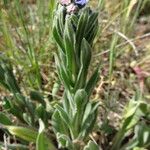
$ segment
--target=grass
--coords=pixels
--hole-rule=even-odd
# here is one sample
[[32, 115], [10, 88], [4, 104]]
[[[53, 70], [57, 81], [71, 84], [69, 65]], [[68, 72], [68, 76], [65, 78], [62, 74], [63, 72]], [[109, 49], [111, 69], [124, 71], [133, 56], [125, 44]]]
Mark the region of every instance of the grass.
[[3, 36], [3, 41], [0, 46], [0, 50], [7, 57], [11, 58], [11, 60], [18, 70], [20, 69], [21, 74], [21, 78], [28, 77], [24, 80], [28, 82], [26, 86], [37, 89], [42, 89], [42, 82], [43, 78], [41, 73], [42, 71], [41, 65], [46, 64], [50, 67], [48, 64], [51, 59], [51, 51], [53, 48], [53, 43], [51, 34], [53, 13], [55, 4], [55, 0], [51, 3], [45, 0], [44, 2], [38, 1], [35, 8], [34, 4], [30, 7], [25, 1], [22, 5], [18, 0], [11, 1], [4, 1], [0, 14], [1, 14], [1, 22], [2, 24], [0, 28]]

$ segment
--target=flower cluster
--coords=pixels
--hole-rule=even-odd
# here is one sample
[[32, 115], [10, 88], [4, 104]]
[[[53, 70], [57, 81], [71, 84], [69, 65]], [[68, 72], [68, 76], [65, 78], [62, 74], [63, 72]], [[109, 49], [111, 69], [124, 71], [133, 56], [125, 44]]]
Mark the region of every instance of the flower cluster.
[[77, 12], [78, 9], [82, 8], [87, 4], [88, 0], [59, 0], [59, 3], [64, 6], [66, 6], [67, 12], [69, 13], [73, 13]]

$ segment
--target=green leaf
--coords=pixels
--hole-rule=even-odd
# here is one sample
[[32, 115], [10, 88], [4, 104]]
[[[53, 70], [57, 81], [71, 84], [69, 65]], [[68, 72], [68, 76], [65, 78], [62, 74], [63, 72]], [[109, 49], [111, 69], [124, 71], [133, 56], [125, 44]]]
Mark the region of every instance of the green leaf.
[[39, 119], [40, 128], [39, 126], [39, 131], [36, 142], [36, 150], [56, 150], [56, 149], [53, 144], [50, 140], [51, 139], [48, 139], [46, 135], [44, 133], [44, 128], [45, 130], [44, 123], [40, 120]]
[[37, 91], [31, 91], [30, 93], [30, 97], [31, 99], [40, 103], [45, 107], [46, 107], [46, 102], [45, 104], [44, 97]]
[[67, 66], [65, 66], [69, 68], [68, 69], [71, 73], [72, 75], [72, 71], [75, 71], [75, 64], [76, 66], [75, 57], [75, 53], [74, 55], [75, 50], [73, 49], [75, 49], [74, 44], [75, 46], [75, 33], [72, 26], [70, 18], [66, 18], [64, 33], [64, 37], [65, 51], [66, 56], [67, 60], [66, 58], [67, 62]]
[[80, 59], [81, 63], [83, 66], [84, 67], [87, 69], [88, 69], [91, 59], [91, 47], [85, 38], [82, 39], [81, 48], [81, 55]]
[[[49, 149], [47, 144], [45, 143], [45, 139], [43, 131], [39, 131], [39, 132], [36, 143], [36, 150], [48, 150]], [[40, 126], [40, 128], [41, 128], [41, 127]]]
[[11, 101], [8, 97], [4, 97], [3, 102], [2, 100], [2, 105], [5, 110], [10, 110], [11, 108]]
[[139, 141], [138, 146], [140, 147], [144, 147], [148, 144], [150, 147], [150, 142], [149, 144], [150, 140], [150, 126], [147, 125], [143, 123], [140, 124], [135, 127], [135, 137], [133, 138], [135, 138]]
[[20, 90], [17, 84], [15, 79], [13, 78], [14, 77], [9, 75], [11, 74], [5, 74], [5, 80], [11, 92], [15, 94], [16, 93], [20, 93]]
[[92, 107], [91, 103], [88, 103], [86, 106], [83, 119], [82, 122], [82, 126], [84, 124], [85, 120], [87, 120], [88, 117], [92, 109]]
[[[122, 141], [127, 133], [132, 129], [134, 129], [135, 125], [137, 125], [139, 121], [142, 117], [146, 117], [149, 110], [150, 109], [147, 109], [150, 106], [148, 105], [147, 104], [147, 108], [144, 106], [146, 106], [143, 101], [138, 101], [130, 100], [130, 101], [126, 108], [125, 109], [125, 110], [122, 122], [121, 127], [118, 132], [114, 139], [113, 144], [111, 150], [121, 149], [120, 148], [120, 146]], [[138, 141], [142, 141], [143, 140], [136, 141], [138, 140], [133, 139], [133, 140], [130, 141], [132, 142], [129, 142], [128, 146], [131, 147], [133, 146], [134, 147], [140, 142]]]
[[65, 51], [65, 49], [62, 37], [61, 36], [57, 31], [56, 27], [54, 27], [53, 30], [53, 36], [55, 39], [55, 40], [62, 51], [63, 54]]
[[147, 150], [147, 149], [140, 147], [134, 147], [133, 150]]
[[136, 111], [140, 111], [138, 113], [142, 115], [140, 116], [145, 116], [150, 115], [150, 104], [146, 104], [148, 103], [144, 101], [142, 101], [139, 106], [139, 109]]
[[57, 29], [57, 32], [60, 33], [60, 34], [63, 38], [64, 28], [64, 23], [66, 18], [65, 14], [66, 16], [66, 10], [62, 7], [61, 7], [57, 10], [58, 16], [55, 17], [58, 17], [57, 20], [58, 21], [56, 25]]
[[5, 74], [4, 76], [5, 72], [1, 65], [1, 61], [0, 63], [0, 84], [5, 88], [9, 90], [10, 90], [6, 82], [5, 81]]
[[4, 113], [0, 112], [0, 123], [4, 125], [12, 125], [12, 122], [11, 121]]
[[27, 113], [23, 113], [23, 118], [26, 122], [28, 125], [32, 126], [32, 121], [31, 116]]
[[96, 35], [97, 35], [98, 27], [99, 27], [98, 24], [98, 19], [97, 21], [97, 25], [94, 26], [90, 32], [87, 38], [86, 38], [90, 45], [94, 44], [93, 43], [93, 41]]
[[43, 120], [44, 121], [48, 120], [47, 119], [47, 114], [46, 110], [42, 104], [39, 104], [36, 109], [36, 113], [38, 117], [39, 118]]
[[132, 139], [130, 139], [130, 141], [121, 148], [121, 150], [132, 149], [136, 148], [134, 147], [148, 148], [150, 145], [149, 140], [150, 142], [150, 127], [143, 123], [141, 123], [137, 125], [134, 130], [134, 135]]
[[131, 128], [136, 125], [139, 120], [142, 116], [146, 116], [146, 114], [147, 114], [149, 110], [148, 111], [148, 106], [145, 102], [141, 101], [137, 101], [131, 100], [130, 101], [126, 108], [125, 109], [124, 115], [123, 118], [123, 126], [122, 128], [127, 131]]
[[11, 134], [20, 138], [26, 141], [31, 142], [36, 142], [36, 139], [38, 135], [38, 132], [33, 129], [24, 127], [16, 126], [4, 126], [4, 128], [6, 128]]
[[87, 39], [83, 39], [81, 44], [81, 48], [80, 61], [81, 66], [80, 67], [80, 71], [79, 71], [75, 87], [78, 88], [83, 88], [85, 86], [86, 82], [87, 75], [89, 66], [90, 65], [91, 57], [91, 48], [87, 41], [85, 40]]
[[88, 23], [88, 13], [85, 11], [83, 11], [80, 16], [77, 27], [76, 36], [76, 43], [78, 44], [77, 55], [79, 58], [80, 54], [80, 47], [82, 40], [85, 36], [85, 32], [86, 26]]
[[39, 118], [43, 121], [46, 127], [48, 126], [49, 117], [52, 117], [48, 115], [51, 115], [47, 113], [49, 112], [46, 111], [46, 107], [45, 109], [44, 106], [41, 104], [39, 104], [36, 109], [36, 113], [38, 117]]
[[88, 103], [88, 105], [87, 105], [85, 110], [83, 119], [81, 128], [81, 132], [80, 136], [82, 137], [86, 137], [92, 130], [96, 122], [97, 116], [97, 111], [99, 104], [98, 102], [90, 102], [92, 103]]
[[85, 37], [86, 39], [89, 43], [91, 45], [97, 33], [98, 27], [98, 12], [93, 12], [95, 13], [89, 14], [89, 21], [88, 22], [90, 23], [87, 24]]
[[67, 70], [68, 69], [64, 67], [61, 63], [57, 55], [55, 55], [55, 60], [58, 73], [60, 79], [64, 85], [65, 87], [66, 88], [70, 90], [70, 86], [73, 86], [73, 82], [72, 81], [69, 77]]
[[76, 134], [77, 136], [79, 131], [80, 133], [81, 122], [83, 118], [85, 108], [85, 104], [86, 105], [88, 101], [88, 97], [87, 94], [84, 89], [80, 89], [75, 93], [74, 100], [76, 104], [76, 108], [73, 109], [76, 109], [75, 118], [74, 116], [73, 124]]
[[0, 83], [8, 90], [14, 93], [20, 93], [20, 89], [18, 85], [14, 75], [12, 71], [13, 69], [9, 64], [9, 62], [5, 60], [1, 59], [3, 60], [0, 60]]
[[58, 111], [59, 110], [55, 110], [54, 114], [52, 116], [52, 124], [55, 134], [58, 132], [66, 135], [68, 134], [68, 127], [67, 129], [66, 124], [62, 119]]
[[99, 78], [99, 67], [98, 67], [93, 74], [87, 83], [85, 89], [89, 96], [90, 96], [94, 89]]
[[124, 116], [124, 118], [127, 118], [134, 115], [139, 105], [139, 102], [131, 100], [125, 109]]
[[71, 150], [72, 148], [73, 150], [73, 145], [69, 137], [63, 134], [57, 133], [58, 145], [59, 143], [59, 148], [67, 148]]
[[69, 113], [71, 108], [72, 108], [71, 106], [72, 102], [71, 104], [70, 101], [68, 100], [70, 100], [68, 95], [67, 94], [66, 90], [65, 92], [64, 90], [63, 101], [63, 107], [65, 111], [65, 112]]
[[86, 37], [90, 36], [89, 35], [90, 32], [91, 34], [91, 31], [94, 27], [95, 26], [97, 25], [98, 17], [98, 12], [93, 12], [89, 17], [89, 22], [86, 28], [86, 31], [89, 31], [86, 33]]
[[70, 124], [70, 120], [69, 116], [64, 110], [61, 106], [57, 105], [55, 107], [58, 111], [62, 119], [70, 129], [71, 126]]
[[64, 26], [64, 13], [65, 13], [63, 8], [60, 8], [57, 12], [57, 16], [55, 17], [54, 21], [53, 25], [54, 23], [53, 32], [53, 36], [55, 40], [60, 48], [59, 50], [61, 50], [60, 53], [65, 54], [65, 47], [63, 42], [63, 38]]
[[73, 84], [66, 71], [66, 68], [65, 70], [62, 66], [60, 69], [60, 76], [62, 80], [62, 81], [68, 90], [70, 90], [70, 86], [74, 85]]
[[80, 113], [82, 108], [84, 111], [84, 107], [87, 102], [88, 98], [87, 100], [87, 94], [85, 90], [83, 89], [79, 89], [75, 94], [74, 99], [76, 103], [77, 109], [77, 113], [79, 111]]
[[6, 97], [3, 99], [3, 103], [2, 104], [4, 109], [8, 111], [10, 113], [17, 117], [20, 121], [25, 122], [23, 118], [23, 110], [15, 104], [13, 103], [15, 102], [14, 99], [8, 98], [10, 97]]
[[100, 102], [98, 101], [93, 101], [91, 102], [92, 104], [92, 109], [91, 114], [93, 114], [96, 110], [97, 112], [98, 107], [100, 106]]
[[90, 140], [86, 146], [85, 146], [83, 150], [103, 150], [97, 145], [99, 144], [94, 143], [96, 142], [91, 141]]
[[26, 106], [25, 98], [22, 94], [18, 93], [16, 93], [14, 94], [15, 100], [20, 107], [24, 108], [25, 104]]
[[[11, 144], [7, 143], [7, 146], [9, 150], [29, 150], [29, 147], [25, 145], [19, 144]], [[0, 143], [0, 148], [3, 148], [1, 150], [6, 148], [5, 144], [1, 142]]]
[[79, 19], [77, 15], [73, 14], [70, 15], [72, 16], [70, 16], [72, 24], [75, 29], [77, 28], [78, 20]]

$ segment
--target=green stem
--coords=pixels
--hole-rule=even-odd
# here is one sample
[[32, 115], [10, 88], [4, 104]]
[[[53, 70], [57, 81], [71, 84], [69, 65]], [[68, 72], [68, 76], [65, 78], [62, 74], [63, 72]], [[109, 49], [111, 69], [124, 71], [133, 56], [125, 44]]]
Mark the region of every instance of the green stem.
[[125, 132], [126, 131], [123, 130], [119, 131], [114, 139], [113, 144], [111, 150], [120, 150], [120, 146], [123, 139], [123, 137], [125, 133]]

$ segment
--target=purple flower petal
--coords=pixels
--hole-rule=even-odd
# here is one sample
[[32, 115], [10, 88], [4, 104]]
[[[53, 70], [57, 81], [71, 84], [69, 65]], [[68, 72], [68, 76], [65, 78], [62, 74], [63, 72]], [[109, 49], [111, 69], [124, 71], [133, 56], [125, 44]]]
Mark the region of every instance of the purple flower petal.
[[71, 0], [59, 0], [60, 4], [63, 5], [69, 5], [71, 2]]
[[81, 5], [85, 5], [88, 1], [89, 0], [75, 0], [75, 4]]
[[75, 13], [77, 11], [78, 7], [72, 3], [65, 8], [67, 8], [67, 12], [70, 13]]

